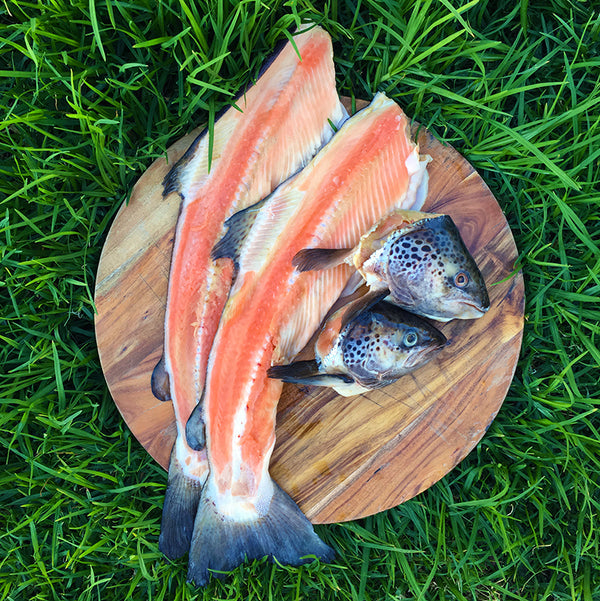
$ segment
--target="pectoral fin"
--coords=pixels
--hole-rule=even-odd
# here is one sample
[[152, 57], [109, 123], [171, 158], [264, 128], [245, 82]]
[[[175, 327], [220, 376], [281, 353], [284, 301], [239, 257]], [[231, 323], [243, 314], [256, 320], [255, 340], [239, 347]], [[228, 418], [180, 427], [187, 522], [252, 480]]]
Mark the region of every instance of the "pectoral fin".
[[389, 296], [387, 300], [392, 303], [408, 309], [414, 306], [415, 302], [415, 299], [411, 291], [409, 283], [406, 280], [403, 284], [399, 285], [395, 283], [393, 290], [389, 290]]
[[347, 284], [340, 294], [340, 298], [346, 297], [351, 295], [355, 293], [359, 290], [361, 286], [365, 285], [365, 281], [360, 272], [358, 271], [354, 271], [348, 280]]
[[361, 313], [367, 310], [377, 303], [381, 301], [388, 296], [389, 292], [388, 288], [383, 290], [379, 290], [368, 292], [363, 296], [348, 304], [341, 322], [341, 330]]
[[275, 379], [280, 379], [285, 382], [305, 385], [309, 385], [333, 387], [342, 383], [349, 384], [355, 382], [350, 376], [342, 374], [328, 374], [320, 371], [315, 360], [293, 362], [289, 365], [273, 366], [267, 372], [268, 377]]
[[352, 253], [354, 249], [335, 249], [312, 248], [299, 251], [292, 259], [292, 264], [299, 272], [328, 269], [336, 266], [344, 262]]

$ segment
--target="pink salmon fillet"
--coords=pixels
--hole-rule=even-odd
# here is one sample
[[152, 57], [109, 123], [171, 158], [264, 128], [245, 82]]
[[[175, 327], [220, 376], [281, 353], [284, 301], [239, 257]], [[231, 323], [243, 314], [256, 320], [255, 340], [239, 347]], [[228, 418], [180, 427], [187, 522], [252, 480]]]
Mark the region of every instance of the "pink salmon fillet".
[[210, 569], [229, 571], [244, 560], [267, 556], [297, 566], [306, 554], [329, 559], [333, 552], [317, 537], [309, 521], [270, 477], [268, 467], [275, 440], [275, 415], [283, 383], [267, 377], [267, 369], [273, 364], [289, 362], [308, 341], [347, 283], [353, 269], [345, 263], [327, 270], [298, 272], [291, 261], [302, 248], [354, 248], [361, 236], [391, 210], [413, 206], [426, 171], [426, 162], [421, 162], [417, 145], [410, 140], [408, 118], [394, 102], [379, 93], [370, 105], [348, 120], [330, 141], [301, 172], [280, 186], [261, 206], [245, 210], [250, 226], [242, 213], [230, 220], [228, 233], [215, 250], [217, 256], [230, 256], [239, 267], [212, 346], [202, 403], [190, 421], [190, 426], [202, 410], [210, 470], [199, 505], [191, 543], [188, 578], [198, 584], [206, 584]]
[[168, 557], [177, 557], [187, 551], [200, 488], [206, 478], [208, 467], [201, 440], [190, 441], [186, 437], [186, 422], [202, 394], [208, 356], [232, 279], [231, 261], [226, 260], [212, 261], [211, 251], [224, 232], [224, 223], [227, 218], [271, 193], [276, 186], [303, 167], [334, 132], [332, 124], [337, 127], [347, 116], [336, 91], [332, 47], [329, 35], [322, 28], [315, 27], [294, 37], [297, 52], [289, 41], [254, 85], [237, 100], [237, 108], [231, 107], [215, 122], [211, 165], [209, 170], [209, 134], [199, 136], [164, 180], [165, 193], [178, 192], [183, 200], [176, 228], [170, 273], [165, 322], [164, 367], [174, 408], [178, 433], [171, 459], [168, 491], [163, 512], [160, 547]]

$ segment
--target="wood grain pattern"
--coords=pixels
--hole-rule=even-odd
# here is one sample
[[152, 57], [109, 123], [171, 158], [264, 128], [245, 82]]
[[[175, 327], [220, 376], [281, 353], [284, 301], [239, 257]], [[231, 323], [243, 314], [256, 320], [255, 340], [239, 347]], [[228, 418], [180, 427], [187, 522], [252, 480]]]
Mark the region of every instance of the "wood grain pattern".
[[[467, 161], [449, 146], [444, 146], [422, 128], [418, 131], [421, 152], [431, 154], [429, 195], [424, 210], [451, 214], [487, 281], [491, 304], [489, 312], [479, 320], [451, 322], [440, 327], [452, 344], [426, 366], [389, 387], [346, 399], [327, 389], [285, 386], [278, 409], [277, 440], [271, 463], [271, 474], [314, 523], [329, 523], [359, 518], [390, 508], [425, 490], [459, 463], [478, 443], [501, 407], [516, 367], [523, 331], [524, 289], [521, 273], [511, 274], [518, 253], [505, 217], [489, 189]], [[150, 375], [162, 352], [163, 326], [171, 248], [180, 199], [175, 193], [163, 200], [161, 182], [170, 165], [184, 152], [198, 132], [192, 132], [168, 149], [169, 166], [163, 158], [156, 161], [137, 182], [128, 205], [120, 208], [105, 243], [97, 274], [95, 297], [97, 312], [95, 327], [102, 367], [113, 398], [133, 434], [162, 466], [166, 467], [175, 435], [174, 415], [171, 403], [160, 403], [150, 391]]]

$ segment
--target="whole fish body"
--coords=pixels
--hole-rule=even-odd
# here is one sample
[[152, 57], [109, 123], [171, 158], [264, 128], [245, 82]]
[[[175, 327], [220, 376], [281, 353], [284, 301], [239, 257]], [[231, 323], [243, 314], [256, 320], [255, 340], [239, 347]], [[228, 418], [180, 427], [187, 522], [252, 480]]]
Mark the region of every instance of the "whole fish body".
[[209, 351], [231, 283], [232, 274], [231, 261], [213, 261], [210, 255], [215, 244], [224, 232], [224, 222], [228, 217], [269, 194], [276, 186], [302, 167], [333, 134], [347, 116], [336, 91], [331, 38], [322, 28], [315, 27], [294, 37], [295, 48], [288, 42], [253, 85], [215, 122], [211, 158], [209, 135], [200, 135], [164, 179], [164, 195], [177, 191], [183, 199], [177, 224], [171, 263], [166, 311], [164, 356], [152, 377], [153, 390], [159, 398], [172, 400], [177, 424], [177, 438], [171, 456], [168, 487], [164, 505], [159, 547], [170, 558], [178, 557], [187, 551], [200, 490], [207, 476], [208, 466], [202, 438], [186, 438], [185, 426], [202, 393]]
[[268, 370], [269, 377], [292, 383], [332, 387], [339, 395], [350, 396], [388, 385], [425, 364], [447, 345], [447, 339], [438, 329], [424, 320], [394, 305], [380, 300], [385, 294], [368, 294], [341, 307], [328, 318], [322, 328], [315, 343], [315, 360], [294, 361], [287, 365], [274, 366]]
[[482, 275], [476, 263], [466, 247], [454, 222], [448, 215], [430, 214], [412, 210], [398, 210], [385, 217], [362, 236], [360, 242], [353, 248], [309, 248], [301, 250], [294, 258], [294, 263], [300, 271], [306, 271], [332, 268], [344, 262], [353, 265], [373, 292], [387, 291], [389, 301], [412, 312], [440, 321], [478, 318], [485, 314], [490, 305], [487, 289]]
[[291, 262], [300, 249], [312, 246], [355, 247], [363, 233], [394, 208], [411, 207], [425, 178], [426, 162], [420, 160], [417, 145], [410, 140], [407, 118], [396, 104], [379, 93], [370, 105], [349, 119], [314, 159], [298, 174], [282, 185], [258, 207], [252, 207], [230, 219], [228, 233], [215, 250], [215, 256], [233, 258], [238, 271], [211, 350], [202, 402], [187, 425], [201, 437], [205, 431], [210, 471], [200, 499], [190, 549], [188, 578], [198, 584], [206, 584], [210, 570], [230, 571], [244, 560], [270, 556], [283, 563], [298, 565], [306, 554], [329, 560], [333, 553], [315, 534], [313, 527], [292, 500], [270, 478], [268, 466], [275, 439], [275, 413], [283, 383], [267, 377], [267, 369], [274, 363], [289, 361], [305, 345], [346, 284], [352, 271], [349, 265], [340, 265], [332, 269], [300, 273]]

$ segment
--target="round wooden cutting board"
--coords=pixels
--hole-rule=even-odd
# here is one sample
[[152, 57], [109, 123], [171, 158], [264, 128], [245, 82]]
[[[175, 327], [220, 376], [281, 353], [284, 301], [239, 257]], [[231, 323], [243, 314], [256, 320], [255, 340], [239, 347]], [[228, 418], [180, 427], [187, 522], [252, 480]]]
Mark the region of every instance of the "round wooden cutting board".
[[[451, 215], [486, 279], [491, 302], [489, 313], [477, 320], [452, 322], [439, 326], [452, 343], [429, 364], [385, 388], [347, 399], [328, 389], [285, 386], [278, 408], [277, 439], [271, 462], [271, 475], [288, 492], [313, 523], [331, 523], [359, 518], [393, 507], [423, 491], [449, 472], [475, 447], [498, 412], [513, 377], [522, 340], [524, 305], [524, 287], [521, 273], [511, 274], [518, 254], [507, 221], [489, 189], [467, 161], [450, 146], [444, 146], [421, 127], [417, 135], [422, 154], [431, 154], [429, 194], [423, 210]], [[102, 367], [113, 398], [133, 434], [161, 465], [166, 468], [176, 432], [172, 404], [155, 399], [150, 388], [151, 372], [162, 354], [164, 317], [172, 242], [180, 199], [176, 193], [162, 198], [162, 178], [195, 138], [197, 130], [177, 142], [168, 150], [169, 164], [163, 159], [156, 160], [137, 182], [128, 205], [121, 206], [105, 242], [98, 269], [95, 296], [97, 310], [96, 333]]]

